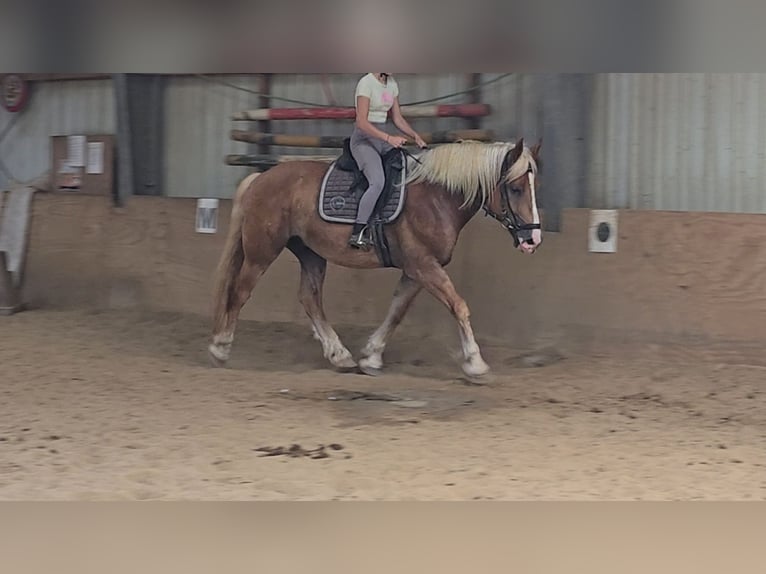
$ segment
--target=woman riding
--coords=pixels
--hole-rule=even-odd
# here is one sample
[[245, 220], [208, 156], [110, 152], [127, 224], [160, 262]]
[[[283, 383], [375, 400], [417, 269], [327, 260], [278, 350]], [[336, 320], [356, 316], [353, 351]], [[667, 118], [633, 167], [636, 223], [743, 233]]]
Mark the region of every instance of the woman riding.
[[356, 219], [348, 245], [357, 248], [368, 248], [369, 240], [365, 235], [366, 229], [385, 184], [385, 176], [381, 157], [393, 148], [399, 148], [407, 143], [407, 139], [401, 136], [390, 134], [387, 122], [389, 110], [394, 124], [401, 132], [411, 137], [420, 148], [426, 147], [426, 143], [402, 116], [398, 98], [399, 92], [398, 84], [389, 73], [368, 73], [359, 80], [355, 91], [356, 114], [355, 127], [350, 140], [350, 150], [359, 168], [364, 174], [368, 182], [369, 186], [360, 200]]

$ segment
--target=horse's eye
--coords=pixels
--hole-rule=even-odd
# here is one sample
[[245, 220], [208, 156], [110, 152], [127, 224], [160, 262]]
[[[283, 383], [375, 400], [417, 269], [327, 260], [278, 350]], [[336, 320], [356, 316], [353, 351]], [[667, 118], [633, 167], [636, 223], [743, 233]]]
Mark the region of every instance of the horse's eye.
[[512, 187], [511, 188], [511, 192], [515, 195], [520, 195], [523, 193], [523, 189], [519, 187], [514, 186]]

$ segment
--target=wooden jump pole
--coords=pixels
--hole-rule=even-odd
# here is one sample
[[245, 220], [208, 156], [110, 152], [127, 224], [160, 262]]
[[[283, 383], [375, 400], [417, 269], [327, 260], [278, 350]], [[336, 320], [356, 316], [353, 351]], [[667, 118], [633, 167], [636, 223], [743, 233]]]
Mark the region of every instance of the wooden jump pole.
[[280, 155], [236, 154], [230, 154], [225, 157], [225, 164], [233, 166], [244, 166], [264, 169], [268, 169], [281, 163], [298, 160], [313, 161], [320, 161], [329, 163], [337, 159], [339, 155]]
[[[481, 103], [481, 89], [476, 86], [480, 86], [481, 78], [481, 73], [472, 73], [467, 75], [467, 79], [468, 87], [474, 89], [468, 93], [468, 101], [472, 104], [477, 104]], [[465, 118], [467, 127], [473, 129], [477, 130], [481, 128], [481, 117], [472, 117]]]
[[[258, 105], [262, 108], [266, 108], [271, 105], [270, 97], [272, 88], [272, 74], [260, 74], [258, 78], [258, 88], [260, 93], [265, 94], [259, 97]], [[258, 122], [257, 126], [260, 131], [267, 132], [271, 131], [271, 123], [267, 120]], [[257, 148], [257, 153], [262, 154], [267, 154], [271, 152], [271, 150], [268, 144], [260, 144]]]
[[[236, 121], [293, 120], [306, 119], [312, 120], [325, 119], [343, 119], [354, 120], [356, 115], [355, 108], [351, 107], [327, 107], [325, 108], [265, 108], [240, 112], [232, 115], [231, 120]], [[463, 118], [489, 116], [492, 110], [488, 104], [472, 103], [470, 104], [430, 105], [402, 106], [402, 114], [408, 118], [463, 117]]]
[[[240, 130], [231, 130], [230, 135], [231, 140], [257, 144], [261, 146], [311, 147], [325, 148], [342, 148], [344, 139], [349, 136], [326, 136], [274, 134]], [[494, 139], [494, 133], [490, 130], [477, 130], [452, 130], [421, 134], [424, 140], [430, 144], [450, 143], [460, 140], [467, 140], [490, 141]]]

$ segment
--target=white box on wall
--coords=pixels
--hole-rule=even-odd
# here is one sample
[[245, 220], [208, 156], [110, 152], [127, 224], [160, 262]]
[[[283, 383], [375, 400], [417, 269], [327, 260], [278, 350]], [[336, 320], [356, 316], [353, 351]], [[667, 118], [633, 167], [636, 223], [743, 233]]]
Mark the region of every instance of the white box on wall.
[[218, 209], [219, 199], [203, 198], [197, 199], [196, 220], [196, 233], [216, 234], [217, 230]]

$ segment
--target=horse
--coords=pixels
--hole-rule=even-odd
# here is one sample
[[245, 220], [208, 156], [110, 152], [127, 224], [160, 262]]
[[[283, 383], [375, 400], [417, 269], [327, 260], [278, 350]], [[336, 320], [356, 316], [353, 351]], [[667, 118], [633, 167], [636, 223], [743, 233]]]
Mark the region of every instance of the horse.
[[530, 149], [521, 137], [517, 142], [492, 142], [462, 141], [429, 148], [406, 156], [406, 202], [398, 218], [385, 226], [393, 266], [402, 272], [385, 319], [367, 340], [357, 363], [325, 316], [322, 297], [327, 262], [353, 269], [374, 269], [384, 267], [375, 251], [355, 249], [347, 244], [350, 226], [322, 220], [317, 211], [320, 186], [329, 164], [314, 160], [291, 160], [243, 178], [235, 194], [224, 248], [216, 271], [213, 292], [212, 338], [207, 350], [214, 365], [223, 367], [229, 359], [239, 313], [248, 300], [259, 279], [286, 247], [298, 260], [301, 267], [299, 297], [326, 358], [338, 372], [361, 372], [373, 376], [383, 371], [383, 350], [422, 288], [447, 307], [458, 324], [463, 357], [462, 370], [469, 378], [479, 378], [491, 371], [474, 337], [468, 304], [458, 293], [445, 269], [451, 260], [462, 228], [481, 210], [501, 223], [513, 238], [514, 246], [524, 254], [533, 254], [542, 243], [541, 221], [537, 203], [541, 140]]

